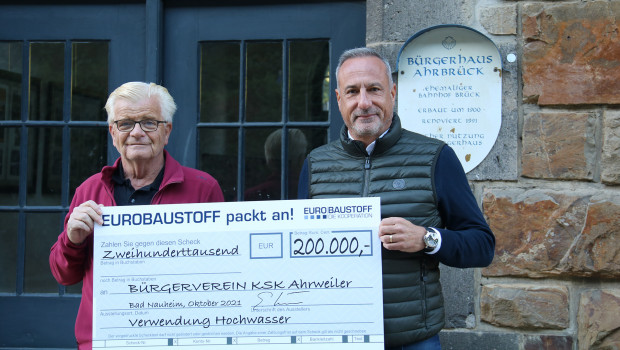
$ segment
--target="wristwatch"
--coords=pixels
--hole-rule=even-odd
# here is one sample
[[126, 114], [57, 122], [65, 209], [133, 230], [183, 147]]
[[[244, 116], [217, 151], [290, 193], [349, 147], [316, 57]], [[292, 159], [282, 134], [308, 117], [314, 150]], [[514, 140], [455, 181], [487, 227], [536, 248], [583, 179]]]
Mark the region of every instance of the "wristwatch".
[[434, 250], [437, 246], [439, 242], [440, 236], [439, 232], [431, 228], [426, 228], [427, 232], [424, 236], [423, 239], [425, 244], [425, 248], [422, 250], [425, 252], [430, 252]]

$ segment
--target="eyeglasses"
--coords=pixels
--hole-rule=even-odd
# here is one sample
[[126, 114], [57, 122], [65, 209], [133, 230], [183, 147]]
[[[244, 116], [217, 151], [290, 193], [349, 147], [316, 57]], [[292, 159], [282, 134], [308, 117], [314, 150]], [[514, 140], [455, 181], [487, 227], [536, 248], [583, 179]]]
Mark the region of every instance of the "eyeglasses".
[[131, 132], [134, 128], [136, 124], [140, 124], [141, 129], [146, 132], [151, 132], [157, 130], [160, 123], [167, 123], [167, 121], [160, 121], [149, 119], [139, 121], [135, 121], [127, 119], [122, 120], [118, 120], [113, 123], [116, 124], [118, 130], [122, 132]]

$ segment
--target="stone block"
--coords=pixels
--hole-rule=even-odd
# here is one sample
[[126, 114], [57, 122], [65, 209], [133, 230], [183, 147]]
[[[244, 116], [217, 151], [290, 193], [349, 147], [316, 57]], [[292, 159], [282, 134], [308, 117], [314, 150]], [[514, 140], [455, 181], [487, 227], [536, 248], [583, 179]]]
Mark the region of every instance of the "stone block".
[[529, 335], [525, 337], [523, 349], [526, 350], [569, 350], [573, 349], [574, 340], [572, 336], [552, 335]]
[[518, 176], [518, 105], [517, 107], [519, 82], [518, 81], [518, 64], [515, 62], [508, 62], [504, 59], [508, 54], [516, 52], [516, 47], [512, 44], [505, 44], [499, 43], [498, 48], [501, 56], [504, 60], [502, 67], [502, 124], [496, 141], [493, 147], [484, 160], [467, 174], [468, 179], [477, 181], [486, 180], [517, 180]]
[[595, 169], [597, 148], [595, 139], [597, 115], [593, 113], [577, 112], [555, 112], [549, 113], [537, 112], [524, 115], [522, 142], [522, 175], [526, 177], [546, 179], [593, 180]]
[[417, 0], [413, 2], [409, 0], [394, 0], [390, 1], [382, 1], [383, 6], [381, 14], [383, 17], [382, 41], [398, 41], [403, 42], [409, 39], [413, 35], [422, 30], [434, 26], [444, 24], [458, 24], [470, 26], [474, 25], [475, 13], [475, 0], [461, 0], [456, 2], [451, 0]]
[[508, 5], [496, 6], [491, 6], [482, 8], [480, 14], [480, 22], [485, 29], [491, 34], [496, 35], [512, 35], [517, 34], [517, 15], [516, 4], [506, 4]]
[[366, 0], [366, 44], [369, 44], [383, 41], [383, 0]]
[[556, 276], [590, 276], [602, 278], [620, 278], [620, 243], [616, 238], [620, 224], [620, 192], [584, 189], [552, 190], [517, 188], [486, 188], [483, 195], [483, 210], [488, 222], [496, 237], [496, 246], [494, 262], [482, 271], [483, 276], [523, 276], [533, 278]]
[[442, 331], [440, 334], [441, 350], [461, 350], [465, 349], [480, 350], [521, 350], [520, 344], [522, 340], [518, 334], [514, 333], [484, 332], [475, 332], [471, 331], [467, 332], [461, 331]]
[[620, 111], [616, 110], [608, 110], [603, 112], [603, 141], [601, 161], [601, 181], [606, 184], [611, 185], [620, 185]]
[[522, 329], [565, 329], [569, 327], [570, 319], [568, 303], [569, 297], [567, 288], [560, 286], [537, 286], [520, 284], [508, 285], [493, 284], [483, 286], [480, 300], [481, 308], [481, 320], [495, 326]]
[[571, 274], [580, 275], [598, 275], [604, 277], [620, 277], [620, 242], [617, 238], [620, 229], [620, 193], [609, 193], [613, 198], [591, 198], [588, 207], [586, 219], [581, 233], [573, 243], [573, 246], [560, 266], [561, 269]]
[[444, 265], [440, 265], [441, 275], [440, 279], [444, 298], [445, 318], [445, 329], [456, 328], [475, 328], [475, 316], [474, 312], [475, 306], [475, 292], [474, 269], [464, 269], [449, 267]]
[[578, 349], [620, 349], [620, 289], [604, 289], [585, 292], [581, 295], [578, 314]]
[[552, 3], [526, 3], [521, 6], [523, 53], [523, 97], [526, 102], [542, 105], [616, 104], [620, 103], [620, 40], [618, 24], [620, 20], [620, 1], [599, 1], [575, 2], [571, 1]]

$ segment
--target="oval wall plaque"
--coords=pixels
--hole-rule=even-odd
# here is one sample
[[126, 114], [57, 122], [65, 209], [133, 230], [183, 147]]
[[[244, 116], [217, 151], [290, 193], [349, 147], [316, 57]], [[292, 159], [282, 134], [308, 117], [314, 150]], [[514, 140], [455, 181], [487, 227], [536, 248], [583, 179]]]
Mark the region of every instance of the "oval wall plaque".
[[465, 172], [469, 172], [482, 162], [488, 154], [496, 141], [501, 125], [502, 80], [501, 75], [502, 64], [498, 49], [492, 41], [482, 34], [468, 27], [453, 25], [442, 25], [424, 30], [411, 37], [400, 50], [397, 63], [398, 73], [398, 112], [404, 128], [424, 135], [442, 140], [453, 148], [462, 164]]

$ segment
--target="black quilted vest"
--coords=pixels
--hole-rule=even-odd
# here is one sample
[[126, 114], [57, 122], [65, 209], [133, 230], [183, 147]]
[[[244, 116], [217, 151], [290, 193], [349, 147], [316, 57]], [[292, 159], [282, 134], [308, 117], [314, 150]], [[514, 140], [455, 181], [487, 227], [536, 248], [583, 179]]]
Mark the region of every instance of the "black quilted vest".
[[[373, 154], [369, 157], [362, 142], [349, 140], [346, 127], [342, 129], [339, 140], [313, 150], [308, 157], [310, 198], [361, 197], [381, 197], [381, 214], [382, 218], [395, 216], [403, 217], [417, 225], [443, 227], [437, 208], [433, 177], [436, 160], [444, 143], [401, 128], [399, 117], [395, 113], [389, 133], [377, 141]], [[383, 287], [385, 344], [390, 347], [414, 343], [432, 336], [440, 331], [444, 324], [443, 298], [439, 278], [438, 260], [424, 253], [406, 253], [398, 251], [389, 251], [382, 248]]]

